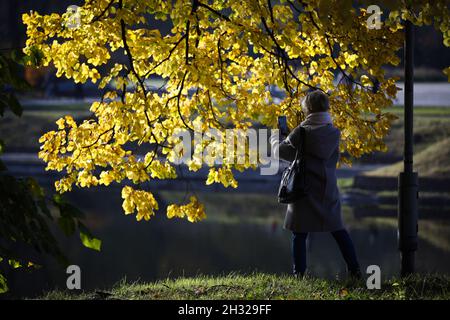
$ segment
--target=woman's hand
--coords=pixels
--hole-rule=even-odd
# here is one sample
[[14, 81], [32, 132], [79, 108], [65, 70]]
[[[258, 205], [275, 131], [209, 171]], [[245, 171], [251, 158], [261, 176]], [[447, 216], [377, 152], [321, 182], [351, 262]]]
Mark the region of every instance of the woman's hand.
[[286, 140], [286, 136], [279, 134], [279, 131], [277, 132], [272, 133], [269, 139], [272, 149], [272, 156], [279, 159], [288, 161], [292, 161], [295, 157], [295, 148], [290, 144], [289, 140]]

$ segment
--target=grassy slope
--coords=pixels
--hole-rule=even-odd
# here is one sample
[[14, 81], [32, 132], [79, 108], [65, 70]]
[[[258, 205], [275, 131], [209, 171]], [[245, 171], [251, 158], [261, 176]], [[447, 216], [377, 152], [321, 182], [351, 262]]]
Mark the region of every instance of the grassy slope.
[[296, 279], [287, 275], [280, 276], [260, 273], [255, 273], [250, 275], [244, 275], [232, 274], [220, 277], [200, 276], [193, 278], [168, 279], [152, 283], [132, 283], [120, 282], [109, 291], [99, 291], [74, 294], [67, 291], [52, 291], [39, 298], [51, 300], [80, 299], [170, 299], [283, 299], [305, 299], [320, 300], [339, 299], [343, 300], [350, 299], [450, 299], [450, 277], [429, 275], [423, 276], [415, 276], [403, 279], [395, 279], [383, 282], [380, 290], [368, 290], [364, 281], [332, 281], [314, 278]]
[[[414, 168], [419, 171], [421, 176], [450, 177], [450, 108], [426, 107], [418, 107], [415, 109], [414, 132]], [[403, 131], [402, 108], [395, 107], [389, 110], [400, 117], [393, 125], [391, 130], [385, 141], [388, 148], [388, 156], [391, 158], [401, 160], [403, 152]], [[403, 161], [397, 161], [397, 162], [367, 173], [368, 175], [383, 176], [397, 176], [403, 167]]]
[[[414, 171], [420, 172], [421, 176], [446, 177], [450, 177], [450, 137], [443, 139], [428, 146], [426, 148], [415, 154], [414, 161]], [[401, 161], [373, 171], [365, 173], [368, 175], [375, 176], [397, 176], [403, 169], [403, 161]]]
[[[448, 107], [429, 106], [415, 106], [414, 109], [414, 115], [417, 116], [442, 116], [440, 115], [448, 116], [450, 115], [450, 111]], [[387, 110], [384, 111], [393, 113], [400, 117], [402, 117], [403, 116], [404, 108], [403, 106], [394, 106], [386, 109]]]

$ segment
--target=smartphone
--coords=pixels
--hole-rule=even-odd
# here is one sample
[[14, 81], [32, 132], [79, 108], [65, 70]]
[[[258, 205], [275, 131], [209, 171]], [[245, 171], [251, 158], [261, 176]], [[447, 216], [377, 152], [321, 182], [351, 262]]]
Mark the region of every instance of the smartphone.
[[279, 116], [278, 119], [278, 129], [279, 129], [281, 134], [287, 136], [289, 134], [289, 130], [287, 124], [287, 120], [286, 116]]

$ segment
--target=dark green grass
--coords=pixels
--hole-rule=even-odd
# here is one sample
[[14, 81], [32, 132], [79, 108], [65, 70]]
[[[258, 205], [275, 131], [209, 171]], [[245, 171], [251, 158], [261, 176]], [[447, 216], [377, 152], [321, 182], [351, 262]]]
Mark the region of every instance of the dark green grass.
[[211, 276], [199, 276], [192, 278], [167, 279], [151, 283], [143, 283], [139, 282], [131, 283], [121, 281], [108, 291], [99, 291], [75, 293], [68, 291], [51, 291], [38, 298], [48, 300], [106, 299], [144, 300], [165, 299], [169, 300], [188, 299], [236, 299], [249, 300], [258, 299], [295, 300], [299, 299], [318, 300], [336, 300], [363, 299], [367, 300], [416, 299], [450, 299], [450, 277], [440, 275], [417, 275], [401, 279], [393, 279], [384, 281], [381, 285], [381, 289], [368, 290], [365, 281], [346, 280], [342, 281], [334, 280], [329, 280], [307, 277], [303, 279], [296, 279], [289, 275], [276, 275], [260, 273], [254, 273], [249, 275], [233, 274], [215, 277]]

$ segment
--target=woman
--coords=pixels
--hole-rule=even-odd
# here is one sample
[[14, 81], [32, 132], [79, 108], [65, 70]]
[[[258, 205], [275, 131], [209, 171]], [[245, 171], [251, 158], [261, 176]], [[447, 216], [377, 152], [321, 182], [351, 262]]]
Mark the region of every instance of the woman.
[[308, 195], [288, 205], [284, 224], [284, 228], [293, 232], [292, 250], [293, 258], [293, 271], [295, 276], [303, 276], [306, 270], [306, 240], [309, 232], [331, 232], [339, 247], [347, 266], [350, 276], [361, 277], [360, 268], [352, 241], [342, 222], [341, 207], [336, 175], [336, 167], [339, 157], [339, 149], [340, 131], [333, 126], [331, 116], [329, 112], [329, 100], [327, 95], [321, 91], [317, 90], [309, 93], [303, 101], [302, 108], [306, 115], [306, 119], [287, 136], [280, 144], [277, 135], [272, 135], [270, 139], [274, 153], [278, 148], [279, 158], [291, 162], [295, 157], [295, 153], [302, 140], [300, 126], [305, 127], [305, 147], [306, 179], [308, 187]]

